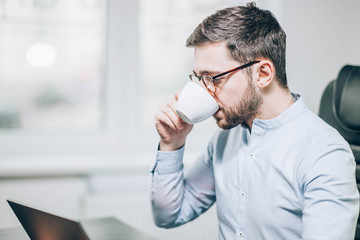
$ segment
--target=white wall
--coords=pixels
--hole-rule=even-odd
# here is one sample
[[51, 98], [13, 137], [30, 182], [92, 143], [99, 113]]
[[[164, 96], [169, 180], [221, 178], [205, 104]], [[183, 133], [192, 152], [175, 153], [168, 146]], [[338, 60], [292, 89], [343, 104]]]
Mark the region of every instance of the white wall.
[[306, 0], [298, 1], [292, 0], [290, 1], [282, 1], [282, 15], [280, 21], [287, 35], [287, 69], [289, 85], [291, 90], [302, 94], [307, 104], [317, 114], [322, 93], [328, 83], [336, 78], [342, 66], [346, 64], [360, 65], [360, 1], [356, 0]]

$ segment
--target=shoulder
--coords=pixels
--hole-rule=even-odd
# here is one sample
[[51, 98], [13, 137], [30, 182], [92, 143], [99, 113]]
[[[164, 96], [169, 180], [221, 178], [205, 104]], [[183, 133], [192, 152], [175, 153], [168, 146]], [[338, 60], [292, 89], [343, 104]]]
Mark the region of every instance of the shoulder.
[[342, 146], [347, 149], [350, 149], [349, 145], [344, 138], [340, 135], [338, 131], [328, 124], [318, 116], [314, 113], [307, 109], [295, 120], [297, 126], [299, 126], [298, 132], [301, 132], [300, 136], [304, 138], [304, 140], [308, 142], [309, 147], [313, 146], [320, 150], [328, 146], [335, 145]]
[[318, 176], [322, 175], [328, 171], [328, 176], [336, 176], [343, 172], [342, 177], [348, 175], [352, 177], [355, 166], [355, 160], [349, 145], [343, 137], [339, 134], [337, 130], [332, 127], [315, 114], [309, 110], [305, 110], [296, 120], [300, 139], [303, 151], [300, 159], [298, 172], [304, 181], [314, 179]]

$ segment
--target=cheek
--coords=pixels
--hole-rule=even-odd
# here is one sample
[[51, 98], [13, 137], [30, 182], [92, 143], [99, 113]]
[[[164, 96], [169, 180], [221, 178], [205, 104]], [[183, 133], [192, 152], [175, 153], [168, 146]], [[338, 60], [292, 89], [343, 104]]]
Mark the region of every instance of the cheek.
[[226, 109], [231, 108], [236, 105], [239, 101], [239, 94], [237, 93], [224, 93], [222, 92], [221, 94], [217, 95], [217, 101], [220, 108], [221, 109]]
[[225, 88], [219, 89], [219, 90], [216, 95], [218, 103], [221, 109], [222, 108], [227, 108], [236, 106], [241, 100], [244, 93], [245, 92], [241, 89], [246, 89], [246, 86], [239, 86], [239, 84], [235, 86], [229, 85], [223, 87]]

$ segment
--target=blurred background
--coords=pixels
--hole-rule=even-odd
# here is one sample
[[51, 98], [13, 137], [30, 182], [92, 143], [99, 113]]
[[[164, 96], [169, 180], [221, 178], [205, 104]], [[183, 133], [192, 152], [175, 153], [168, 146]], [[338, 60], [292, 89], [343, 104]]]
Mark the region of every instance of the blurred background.
[[[193, 49], [185, 48], [185, 41], [192, 31], [205, 17], [222, 8], [237, 5], [244, 5], [248, 1], [223, 0], [39, 0], [0, 0], [0, 229], [20, 225], [5, 200], [9, 198], [69, 218], [91, 218], [105, 216], [114, 216], [160, 239], [217, 239], [218, 231], [216, 213], [214, 206], [197, 220], [176, 229], [166, 230], [156, 228], [152, 221], [149, 197], [149, 168], [155, 160], [158, 139], [153, 122], [153, 116], [156, 109], [186, 83], [192, 70]], [[346, 64], [360, 65], [360, 0], [258, 0], [257, 6], [272, 11], [287, 34], [287, 69], [289, 85], [292, 92], [300, 93], [311, 110], [317, 113], [321, 95], [327, 84], [336, 77], [342, 66]], [[186, 170], [206, 146], [209, 139], [217, 128], [214, 120], [210, 119], [197, 125], [188, 137], [184, 162]]]

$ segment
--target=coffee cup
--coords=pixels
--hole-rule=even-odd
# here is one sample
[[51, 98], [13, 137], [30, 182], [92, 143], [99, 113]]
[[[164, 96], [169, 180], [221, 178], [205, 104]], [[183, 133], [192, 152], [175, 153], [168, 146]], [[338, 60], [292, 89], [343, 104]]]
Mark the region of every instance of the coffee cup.
[[176, 111], [179, 116], [186, 122], [190, 124], [194, 124], [205, 120], [212, 116], [219, 108], [218, 104], [208, 91], [199, 85], [193, 82], [189, 81], [183, 88], [178, 99], [178, 103]]

